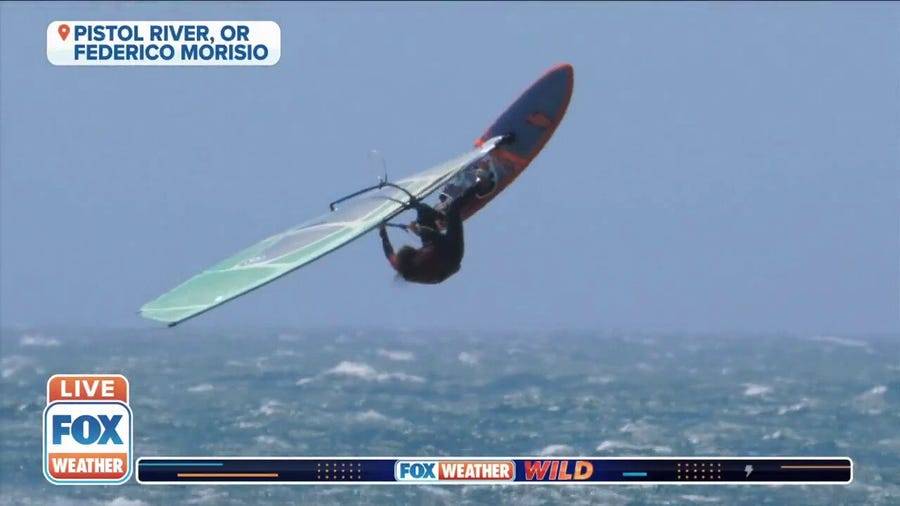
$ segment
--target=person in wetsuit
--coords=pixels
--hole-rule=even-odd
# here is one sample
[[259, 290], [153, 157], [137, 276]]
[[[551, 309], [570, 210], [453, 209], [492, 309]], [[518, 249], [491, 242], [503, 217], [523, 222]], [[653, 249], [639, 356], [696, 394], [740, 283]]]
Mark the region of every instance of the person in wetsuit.
[[[464, 252], [463, 222], [461, 214], [461, 207], [476, 195], [480, 185], [476, 183], [448, 205], [442, 213], [416, 199], [409, 204], [417, 210], [417, 219], [409, 228], [421, 238], [422, 245], [419, 249], [406, 245], [395, 253], [390, 241], [384, 223], [380, 228], [380, 235], [385, 256], [396, 271], [406, 281], [425, 284], [439, 284], [457, 272], [460, 268]], [[438, 221], [445, 222], [445, 231], [441, 233]]]

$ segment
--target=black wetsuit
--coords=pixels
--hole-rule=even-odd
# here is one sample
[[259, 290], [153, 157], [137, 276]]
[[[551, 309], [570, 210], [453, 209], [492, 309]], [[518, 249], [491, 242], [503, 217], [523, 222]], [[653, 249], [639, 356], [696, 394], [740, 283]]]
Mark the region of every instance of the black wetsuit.
[[[451, 202], [443, 214], [424, 203], [417, 202], [413, 205], [417, 211], [416, 223], [423, 246], [417, 249], [404, 246], [414, 251], [395, 254], [386, 233], [382, 233], [382, 243], [385, 255], [393, 266], [406, 281], [428, 284], [435, 284], [444, 281], [459, 270], [464, 253], [464, 238], [461, 211], [462, 206], [475, 196], [476, 188], [473, 186]], [[447, 221], [444, 233], [440, 232], [437, 223], [439, 219]], [[408, 257], [401, 261], [397, 258], [404, 255]]]

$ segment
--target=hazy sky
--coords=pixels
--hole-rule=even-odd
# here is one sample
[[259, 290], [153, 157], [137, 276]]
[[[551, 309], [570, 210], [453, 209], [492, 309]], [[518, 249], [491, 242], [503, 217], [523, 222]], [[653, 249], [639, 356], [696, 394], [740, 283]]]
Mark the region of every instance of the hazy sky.
[[[467, 253], [461, 272], [439, 287], [397, 283], [373, 234], [285, 278], [183, 325], [187, 326], [391, 326], [513, 329], [567, 327], [638, 331], [848, 333], [898, 332], [898, 191], [900, 187], [900, 5], [892, 3], [699, 4], [165, 4], [143, 4], [8, 4], [0, 6], [0, 169], [0, 319], [5, 326], [50, 324], [154, 326], [134, 313], [142, 304], [245, 246], [324, 211], [330, 200], [375, 181], [367, 151], [381, 149], [394, 176], [411, 174], [461, 153], [523, 89], [554, 63], [571, 62], [575, 69], [575, 89], [569, 112], [553, 139], [520, 179], [467, 225]], [[52, 20], [275, 20], [282, 30], [282, 57], [275, 67], [202, 68], [51, 67], [46, 58], [45, 29]]]

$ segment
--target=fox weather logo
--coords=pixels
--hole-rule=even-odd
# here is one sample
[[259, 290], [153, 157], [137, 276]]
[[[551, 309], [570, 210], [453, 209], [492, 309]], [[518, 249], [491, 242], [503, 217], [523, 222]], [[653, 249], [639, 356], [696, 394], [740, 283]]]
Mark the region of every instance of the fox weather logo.
[[48, 381], [47, 387], [48, 403], [43, 415], [43, 472], [48, 481], [55, 484], [120, 484], [128, 481], [132, 473], [132, 415], [129, 405], [129, 387], [127, 379], [120, 375], [54, 375]]
[[436, 474], [436, 469], [437, 462], [431, 461], [400, 461], [395, 464], [395, 479], [398, 481], [438, 481]]

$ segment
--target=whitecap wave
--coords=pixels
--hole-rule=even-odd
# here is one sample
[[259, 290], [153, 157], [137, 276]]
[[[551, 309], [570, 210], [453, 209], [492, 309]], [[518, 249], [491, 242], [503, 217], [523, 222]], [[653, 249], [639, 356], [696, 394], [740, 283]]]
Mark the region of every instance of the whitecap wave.
[[286, 449], [290, 447], [287, 443], [280, 439], [274, 436], [268, 435], [259, 435], [254, 438], [254, 441], [259, 445], [271, 448], [277, 448]]
[[753, 397], [766, 395], [772, 391], [772, 387], [766, 385], [762, 385], [758, 384], [749, 383], [744, 385], [745, 389], [743, 393], [744, 396]]
[[281, 410], [283, 404], [278, 401], [269, 399], [265, 401], [255, 413], [260, 414], [266, 416], [271, 416], [277, 413]]
[[852, 406], [858, 411], [865, 414], [874, 415], [880, 414], [886, 409], [887, 405], [883, 395], [887, 392], [887, 386], [883, 385], [876, 385], [867, 391], [853, 398], [851, 402]]
[[787, 415], [785, 414], [796, 412], [812, 407], [814, 404], [811, 400], [803, 397], [800, 401], [794, 404], [786, 406], [780, 406], [777, 411], [778, 415]]
[[38, 335], [25, 334], [20, 340], [20, 346], [25, 347], [54, 347], [58, 346], [62, 343], [54, 338], [49, 338]]
[[377, 411], [371, 409], [366, 411], [358, 413], [354, 416], [354, 420], [361, 422], [385, 422], [389, 420], [387, 416]]
[[342, 361], [336, 366], [326, 371], [315, 376], [299, 378], [295, 384], [298, 386], [306, 385], [318, 380], [325, 376], [344, 376], [344, 377], [361, 379], [365, 381], [371, 381], [382, 382], [394, 380], [403, 382], [424, 383], [425, 379], [422, 377], [402, 372], [388, 372], [380, 371], [368, 364], [360, 362]]
[[663, 445], [655, 445], [635, 444], [623, 441], [613, 440], [604, 440], [596, 447], [596, 451], [601, 452], [621, 453], [622, 452], [646, 453], [651, 452], [654, 454], [670, 454], [674, 452], [671, 447]]
[[207, 488], [192, 490], [191, 497], [185, 501], [189, 504], [221, 504], [224, 499], [228, 497], [228, 493], [221, 489]]
[[891, 437], [893, 438], [882, 439], [876, 442], [876, 446], [890, 450], [897, 454], [900, 454], [900, 437]]
[[887, 389], [886, 385], [877, 385], [862, 395], [867, 396], [875, 397], [882, 396], [886, 393]]
[[641, 446], [622, 441], [612, 440], [604, 440], [596, 447], [596, 451], [601, 451], [599, 452], [608, 451], [627, 450], [630, 451], [637, 450], [641, 449]]
[[192, 386], [187, 389], [188, 392], [196, 393], [200, 393], [209, 392], [215, 389], [212, 384], [205, 383]]
[[537, 456], [573, 456], [577, 454], [574, 448], [568, 445], [560, 444], [551, 444], [537, 451]]
[[119, 496], [113, 499], [107, 503], [106, 502], [107, 506], [149, 506], [149, 503], [142, 500], [128, 498]]
[[398, 350], [394, 350], [378, 349], [377, 352], [378, 355], [389, 359], [395, 361], [414, 361], [414, 355], [411, 351]]
[[542, 402], [542, 393], [539, 387], [528, 387], [509, 393], [503, 395], [503, 402], [511, 407], [522, 408], [531, 408]]
[[32, 360], [27, 357], [16, 355], [6, 356], [0, 357], [0, 377], [5, 379], [11, 377], [28, 366], [32, 364]]
[[867, 348], [869, 344], [864, 341], [834, 336], [815, 336], [809, 340], [848, 347], [856, 347]]
[[716, 503], [720, 502], [720, 499], [715, 497], [704, 496], [693, 494], [685, 494], [680, 496], [688, 503]]
[[463, 351], [458, 354], [458, 360], [462, 363], [466, 365], [473, 366], [478, 364], [480, 360], [478, 355], [474, 353]]
[[440, 488], [436, 486], [427, 485], [421, 486], [418, 488], [423, 491], [431, 494], [445, 500], [449, 500], [454, 497], [453, 492], [444, 488]]
[[389, 426], [398, 427], [410, 424], [407, 420], [400, 417], [389, 416], [370, 408], [369, 410], [358, 412], [352, 415], [351, 419], [356, 423], [383, 426]]
[[648, 441], [658, 432], [658, 428], [654, 425], [644, 420], [638, 420], [627, 422], [618, 430], [621, 432], [630, 434], [632, 437], [644, 442]]
[[395, 380], [407, 382], [424, 383], [425, 379], [419, 376], [409, 374], [401, 372], [382, 372], [365, 363], [348, 361], [342, 361], [338, 365], [323, 374], [358, 378], [367, 381], [384, 381]]

